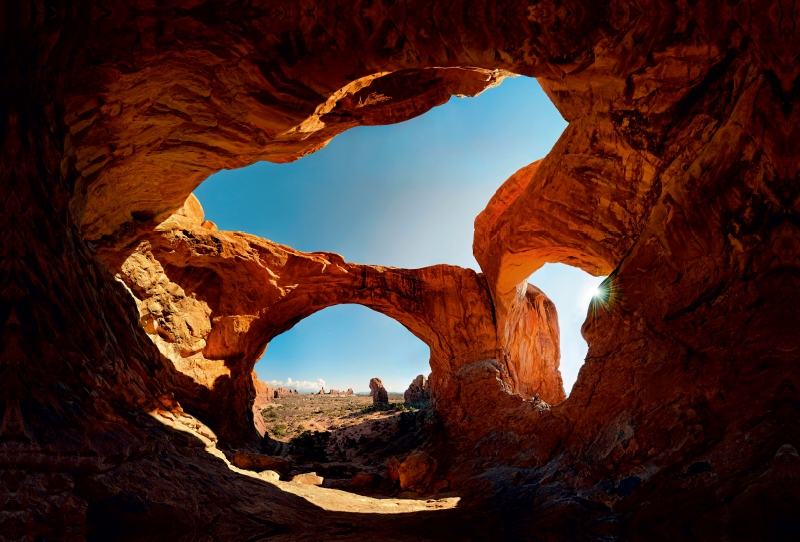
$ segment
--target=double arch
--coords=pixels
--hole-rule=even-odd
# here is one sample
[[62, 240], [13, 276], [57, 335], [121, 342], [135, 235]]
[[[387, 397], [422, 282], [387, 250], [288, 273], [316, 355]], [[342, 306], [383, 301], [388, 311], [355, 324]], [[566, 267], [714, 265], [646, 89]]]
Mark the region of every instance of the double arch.
[[[270, 341], [303, 319], [327, 307], [342, 304], [360, 304], [398, 321], [429, 347], [433, 398], [436, 402], [436, 389], [462, 367], [485, 360], [497, 360], [503, 366], [511, 390], [530, 396], [537, 392], [553, 403], [563, 399], [558, 363], [558, 332], [555, 311], [541, 292], [531, 290], [530, 302], [515, 317], [529, 343], [539, 341], [535, 359], [507, 349], [498, 339], [493, 306], [485, 276], [472, 270], [446, 265], [407, 269], [349, 263], [336, 253], [305, 253], [245, 233], [219, 231], [205, 220], [199, 202], [192, 195], [181, 209], [153, 231], [120, 266], [120, 275], [137, 299], [143, 324], [164, 355], [174, 363], [180, 399], [226, 440], [238, 443], [252, 438], [252, 419], [249, 414], [254, 394], [251, 371]], [[538, 361], [540, 368], [527, 366]]]

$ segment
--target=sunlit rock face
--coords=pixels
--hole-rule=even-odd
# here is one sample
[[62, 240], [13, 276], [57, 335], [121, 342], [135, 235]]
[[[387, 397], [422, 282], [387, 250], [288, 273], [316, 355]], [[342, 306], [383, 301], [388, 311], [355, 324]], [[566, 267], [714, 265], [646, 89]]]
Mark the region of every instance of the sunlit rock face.
[[[317, 3], [169, 1], [153, 4], [97, 1], [42, 3], [26, 1], [0, 4], [2, 114], [0, 282], [0, 536], [7, 538], [154, 538], [247, 540], [272, 535], [295, 539], [327, 536], [333, 524], [355, 539], [381, 532], [394, 539], [534, 538], [542, 528], [606, 536], [615, 531], [701, 538], [726, 533], [774, 539], [797, 531], [800, 364], [797, 357], [800, 172], [797, 11], [787, 2], [569, 2]], [[451, 94], [475, 95], [510, 73], [536, 76], [569, 125], [550, 155], [509, 179], [476, 222], [475, 253], [484, 274], [443, 266], [407, 271], [352, 264], [330, 254], [304, 254], [243, 234], [218, 232], [186, 198], [212, 172], [261, 160], [289, 161], [314, 151], [347, 127], [403, 121], [444, 102]], [[322, 306], [355, 301], [395, 317], [431, 344], [432, 402], [441, 420], [426, 452], [465, 499], [463, 509], [382, 516], [361, 508], [321, 507], [227, 466], [217, 448], [254, 446], [252, 365], [270, 338]], [[609, 276], [607, 298], [594, 305], [583, 330], [591, 348], [570, 399], [558, 404], [557, 337], [552, 303], [522, 280], [544, 263], [559, 261]], [[551, 409], [529, 397], [541, 388]], [[317, 287], [328, 280], [334, 285], [329, 295]]]
[[404, 403], [407, 405], [411, 405], [424, 403], [430, 400], [430, 380], [423, 375], [418, 375], [412, 382], [404, 393]]
[[[557, 403], [564, 396], [558, 371], [557, 318], [549, 300], [539, 290], [515, 317], [520, 340], [517, 350], [505, 350], [496, 335], [490, 295], [484, 278], [472, 270], [443, 265], [411, 270], [348, 263], [333, 253], [305, 253], [247, 234], [209, 229], [199, 202], [192, 195], [178, 212], [142, 238], [138, 248], [121, 263], [106, 261], [137, 301], [142, 326], [164, 357], [170, 360], [184, 381], [174, 390], [177, 398], [213, 428], [226, 444], [258, 446], [249, 405], [268, 396], [272, 388], [254, 381], [251, 372], [270, 340], [302, 319], [328, 306], [356, 302], [396, 319], [430, 347], [434, 402], [451, 400], [439, 393], [462, 366], [485, 359], [501, 359], [504, 384], [518, 401], [537, 393]], [[440, 409], [442, 417], [449, 418], [449, 409]], [[473, 416], [486, 415], [477, 409]]]

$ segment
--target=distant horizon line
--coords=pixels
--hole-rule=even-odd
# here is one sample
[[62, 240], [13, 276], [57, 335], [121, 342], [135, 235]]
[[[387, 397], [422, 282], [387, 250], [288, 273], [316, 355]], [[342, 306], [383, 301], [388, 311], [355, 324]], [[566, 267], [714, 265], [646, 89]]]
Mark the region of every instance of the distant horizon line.
[[[296, 388], [283, 388], [289, 391], [297, 392], [298, 395], [330, 395], [329, 390], [324, 393], [320, 394], [319, 391], [300, 391]], [[354, 391], [353, 394], [356, 395], [371, 395], [371, 391]], [[401, 395], [406, 392], [394, 391], [387, 391], [388, 394], [396, 394]], [[336, 390], [340, 392], [335, 395], [346, 393], [346, 391], [342, 391]]]

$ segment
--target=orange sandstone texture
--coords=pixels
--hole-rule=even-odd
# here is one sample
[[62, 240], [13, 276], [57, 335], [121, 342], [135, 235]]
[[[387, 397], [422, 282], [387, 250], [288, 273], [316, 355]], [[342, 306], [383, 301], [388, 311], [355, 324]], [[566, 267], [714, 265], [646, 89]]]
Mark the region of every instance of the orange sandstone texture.
[[407, 405], [417, 404], [426, 402], [430, 400], [430, 376], [426, 379], [425, 375], [418, 375], [412, 382], [404, 393], [404, 403]]
[[[253, 423], [263, 436], [262, 422], [256, 413], [276, 390], [254, 379], [252, 369], [272, 338], [292, 327], [297, 321], [331, 305], [356, 302], [398, 320], [431, 348], [431, 395], [434, 402], [449, 400], [438, 393], [463, 365], [499, 358], [508, 390], [528, 396], [539, 393], [550, 402], [560, 402], [564, 395], [558, 370], [557, 321], [550, 302], [538, 289], [514, 316], [521, 341], [506, 349], [497, 339], [489, 294], [483, 277], [471, 270], [444, 265], [412, 270], [346, 263], [339, 255], [328, 253], [303, 253], [248, 234], [205, 229], [202, 207], [193, 195], [179, 211], [154, 230], [120, 266], [117, 274], [137, 300], [142, 325], [165, 358], [170, 359], [179, 375], [175, 396], [205, 420], [224, 441], [232, 445], [257, 446]], [[445, 419], [449, 412], [439, 409]]]

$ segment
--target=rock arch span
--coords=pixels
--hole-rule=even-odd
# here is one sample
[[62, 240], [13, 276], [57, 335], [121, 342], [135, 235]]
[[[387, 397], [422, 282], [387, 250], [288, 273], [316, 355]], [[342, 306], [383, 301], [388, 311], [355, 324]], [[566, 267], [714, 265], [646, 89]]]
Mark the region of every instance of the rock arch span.
[[177, 213], [160, 224], [125, 261], [108, 261], [136, 297], [143, 325], [161, 351], [190, 382], [174, 386], [185, 408], [207, 422], [224, 440], [237, 445], [253, 438], [250, 408], [255, 393], [250, 374], [270, 341], [313, 313], [336, 304], [361, 304], [394, 319], [429, 346], [433, 402], [442, 395], [438, 392], [462, 367], [487, 360], [497, 360], [509, 390], [529, 397], [538, 392], [543, 400], [556, 404], [565, 398], [558, 368], [559, 359], [557, 318], [554, 307], [544, 295], [534, 287], [510, 320], [516, 323], [518, 336], [509, 344], [497, 339], [493, 307], [485, 278], [472, 270], [446, 265], [407, 269], [349, 263], [334, 253], [305, 253], [244, 233], [219, 231], [204, 219], [202, 208], [193, 195]]

